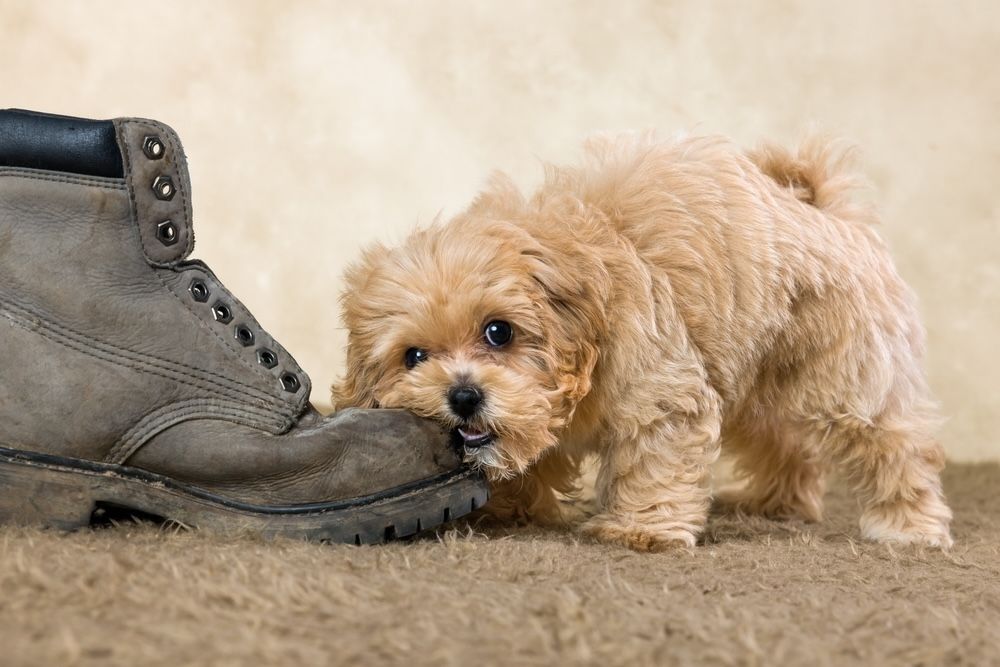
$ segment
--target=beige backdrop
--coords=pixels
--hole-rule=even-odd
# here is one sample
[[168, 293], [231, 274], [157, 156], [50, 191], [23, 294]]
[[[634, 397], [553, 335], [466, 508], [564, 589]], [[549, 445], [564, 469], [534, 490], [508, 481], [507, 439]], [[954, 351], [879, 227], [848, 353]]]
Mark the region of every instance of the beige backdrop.
[[1000, 12], [995, 2], [477, 2], [43, 2], [0, 0], [0, 104], [95, 117], [138, 115], [159, 118], [178, 129], [189, 153], [194, 184], [197, 251], [311, 373], [316, 403], [328, 402], [327, 385], [342, 368], [344, 338], [336, 308], [341, 269], [371, 239], [397, 240], [416, 224], [463, 206], [493, 168], [508, 170], [525, 186], [537, 180], [539, 159], [573, 159], [581, 137], [598, 130], [659, 128], [728, 134], [749, 145], [764, 136], [792, 141], [811, 125], [838, 133], [861, 145], [901, 270], [919, 292], [930, 335], [930, 376], [950, 418], [943, 439], [955, 459], [1000, 458], [1000, 361], [995, 349], [1000, 318], [1000, 128]]

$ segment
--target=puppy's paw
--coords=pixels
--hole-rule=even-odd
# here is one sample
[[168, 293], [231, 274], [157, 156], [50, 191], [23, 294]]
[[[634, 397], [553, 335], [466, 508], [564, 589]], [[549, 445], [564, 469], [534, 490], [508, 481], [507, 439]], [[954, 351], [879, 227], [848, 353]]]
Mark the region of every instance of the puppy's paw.
[[866, 530], [862, 532], [866, 539], [882, 543], [889, 543], [897, 545], [919, 545], [946, 550], [951, 548], [954, 543], [948, 531], [944, 530], [923, 532], [882, 531], [878, 532]]
[[688, 526], [663, 522], [645, 523], [610, 514], [601, 514], [591, 518], [581, 526], [581, 533], [604, 543], [621, 545], [642, 552], [661, 552], [677, 548], [692, 547], [697, 543], [697, 534]]
[[883, 543], [891, 543], [899, 545], [922, 545], [935, 548], [948, 549], [954, 545], [949, 530], [950, 511], [942, 505], [943, 509], [937, 514], [918, 514], [913, 512], [895, 511], [891, 512], [880, 509], [870, 509], [863, 513], [860, 523], [863, 536], [867, 539]]

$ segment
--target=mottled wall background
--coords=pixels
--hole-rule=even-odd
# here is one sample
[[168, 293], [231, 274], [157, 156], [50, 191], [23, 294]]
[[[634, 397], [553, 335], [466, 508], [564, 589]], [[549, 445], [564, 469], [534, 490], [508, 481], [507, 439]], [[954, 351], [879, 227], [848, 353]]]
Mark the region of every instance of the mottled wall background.
[[94, 117], [137, 115], [158, 118], [177, 128], [185, 144], [193, 177], [198, 256], [209, 263], [312, 375], [316, 403], [328, 402], [326, 386], [342, 369], [344, 335], [339, 326], [336, 300], [342, 267], [370, 240], [397, 240], [416, 224], [462, 207], [494, 168], [506, 169], [527, 187], [539, 179], [539, 159], [572, 160], [584, 135], [601, 130], [654, 128], [728, 134], [748, 145], [765, 136], [791, 142], [811, 126], [841, 134], [860, 145], [901, 271], [918, 290], [930, 334], [930, 377], [950, 417], [943, 438], [953, 459], [1000, 458], [1000, 355], [997, 350], [1000, 315], [1000, 6], [993, 2], [842, 1], [676, 2], [38, 2], [0, 0], [0, 104]]

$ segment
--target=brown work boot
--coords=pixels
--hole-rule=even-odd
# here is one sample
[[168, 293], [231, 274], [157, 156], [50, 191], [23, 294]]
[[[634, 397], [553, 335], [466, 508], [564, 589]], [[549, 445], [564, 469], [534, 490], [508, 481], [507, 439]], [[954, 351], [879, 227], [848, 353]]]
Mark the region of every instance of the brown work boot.
[[184, 154], [175, 132], [159, 122], [137, 119], [95, 121], [10, 110], [0, 111], [0, 521], [70, 528], [87, 525], [101, 511], [124, 508], [207, 529], [363, 543], [411, 534], [466, 513], [485, 502], [486, 483], [462, 464], [439, 426], [400, 410], [345, 410], [325, 419], [309, 405], [310, 380], [288, 354], [201, 261], [184, 261], [192, 249], [191, 190]]

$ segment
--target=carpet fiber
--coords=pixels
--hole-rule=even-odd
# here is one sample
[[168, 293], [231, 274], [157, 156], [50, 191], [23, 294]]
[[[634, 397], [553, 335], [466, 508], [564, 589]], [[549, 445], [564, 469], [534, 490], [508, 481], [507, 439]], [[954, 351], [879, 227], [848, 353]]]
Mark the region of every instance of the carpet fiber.
[[0, 527], [0, 663], [5, 665], [468, 664], [765, 664], [982, 665], [1000, 662], [1000, 465], [950, 466], [944, 484], [955, 513], [955, 548], [949, 553], [913, 548], [890, 548], [858, 541], [856, 504], [842, 491], [829, 494], [827, 520], [817, 525], [713, 515], [703, 546], [648, 556], [580, 540], [572, 532], [519, 527], [478, 529], [462, 526], [426, 539], [380, 547], [355, 547], [220, 538], [156, 526], [128, 524], [70, 534]]

